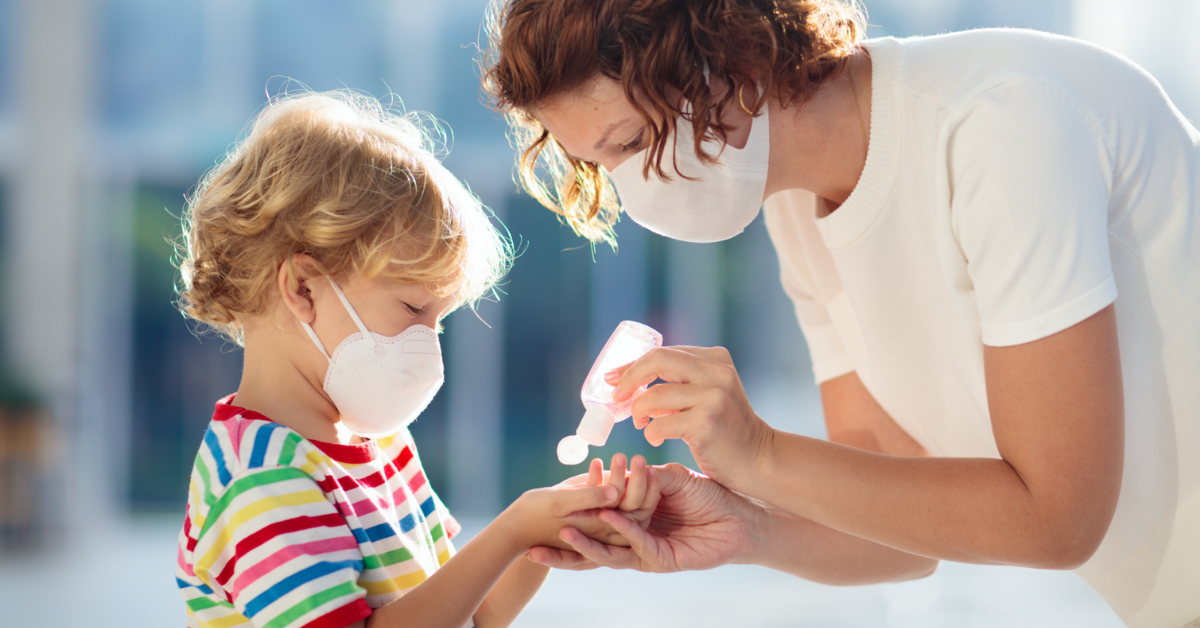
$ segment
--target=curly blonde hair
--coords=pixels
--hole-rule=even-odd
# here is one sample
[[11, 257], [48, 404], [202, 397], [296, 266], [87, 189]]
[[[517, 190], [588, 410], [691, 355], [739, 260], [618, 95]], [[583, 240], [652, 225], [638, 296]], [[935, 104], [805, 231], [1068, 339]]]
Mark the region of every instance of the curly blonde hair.
[[[706, 139], [724, 140], [729, 129], [716, 120], [731, 106], [739, 106], [739, 85], [756, 81], [762, 94], [747, 106], [757, 115], [769, 95], [778, 98], [785, 106], [807, 100], [821, 85], [840, 74], [862, 34], [863, 17], [853, 0], [492, 0], [486, 23], [490, 43], [481, 60], [484, 92], [509, 121], [512, 139], [520, 151], [518, 170], [520, 182], [529, 193], [562, 217], [577, 233], [594, 241], [615, 242], [612, 229], [620, 210], [611, 182], [599, 164], [572, 159], [531, 113], [546, 100], [578, 88], [599, 75], [620, 82], [630, 102], [647, 123], [649, 134], [643, 175], [670, 179], [660, 164], [680, 116], [693, 124], [696, 154], [704, 164], [717, 160], [701, 146]], [[725, 86], [722, 97], [714, 97], [712, 86]], [[669, 96], [681, 92], [683, 104]]]
[[244, 139], [203, 178], [183, 214], [183, 234], [176, 251], [182, 281], [178, 289], [180, 309], [189, 317], [206, 324], [242, 346], [244, 317], [264, 313], [277, 296], [276, 278], [281, 265], [292, 266], [295, 254], [306, 253], [316, 260], [316, 272], [335, 277], [357, 274], [369, 278], [382, 276], [423, 285], [438, 297], [456, 295], [459, 304], [472, 303], [491, 291], [512, 263], [511, 240], [492, 225], [490, 211], [433, 157], [433, 144], [416, 114], [396, 115], [374, 98], [347, 91], [290, 95], [273, 100], [257, 115]]

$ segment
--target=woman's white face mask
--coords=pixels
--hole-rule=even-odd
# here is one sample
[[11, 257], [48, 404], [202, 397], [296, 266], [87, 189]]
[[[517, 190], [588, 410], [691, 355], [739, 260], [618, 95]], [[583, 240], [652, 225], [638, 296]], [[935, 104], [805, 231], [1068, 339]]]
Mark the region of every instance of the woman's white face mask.
[[[636, 223], [660, 235], [682, 241], [702, 243], [722, 241], [738, 235], [755, 219], [763, 203], [766, 186], [769, 149], [768, 108], [764, 105], [760, 116], [751, 120], [751, 129], [745, 148], [737, 149], [714, 140], [707, 140], [703, 145], [710, 154], [719, 152], [718, 163], [711, 165], [702, 164], [694, 152], [694, 133], [691, 122], [681, 118], [677, 121], [675, 133], [667, 139], [668, 151], [664, 153], [663, 171], [671, 177], [671, 182], [664, 182], [651, 172], [649, 179], [643, 177], [644, 158], [637, 156], [626, 160], [610, 172], [610, 177], [615, 184], [622, 208]], [[691, 178], [681, 178], [677, 172]]]

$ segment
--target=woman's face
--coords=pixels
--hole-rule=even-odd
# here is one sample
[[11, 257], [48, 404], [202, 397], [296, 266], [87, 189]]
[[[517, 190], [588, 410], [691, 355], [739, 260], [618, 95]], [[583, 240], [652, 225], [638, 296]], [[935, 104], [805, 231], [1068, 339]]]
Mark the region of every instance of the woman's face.
[[610, 172], [623, 162], [644, 149], [648, 134], [646, 122], [631, 103], [618, 82], [603, 76], [599, 76], [578, 89], [549, 99], [533, 113], [543, 126], [563, 147], [570, 157], [583, 161], [597, 163]]
[[[645, 150], [650, 135], [646, 122], [630, 101], [620, 83], [600, 74], [578, 89], [549, 99], [533, 112], [541, 124], [563, 147], [570, 157], [583, 161], [597, 163], [610, 172], [626, 160]], [[751, 116], [736, 107], [724, 112], [721, 120], [729, 129], [727, 136], [728, 144], [739, 149], [745, 146], [750, 132]], [[723, 90], [713, 94], [715, 99], [721, 96]]]

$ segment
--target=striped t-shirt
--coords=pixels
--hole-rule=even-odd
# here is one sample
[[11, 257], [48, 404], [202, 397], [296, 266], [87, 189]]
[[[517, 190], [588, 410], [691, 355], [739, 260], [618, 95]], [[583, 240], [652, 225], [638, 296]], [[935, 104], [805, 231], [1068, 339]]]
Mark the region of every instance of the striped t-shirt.
[[187, 513], [179, 539], [177, 581], [186, 602], [188, 628], [254, 627], [259, 628], [342, 628], [371, 615], [372, 610], [398, 598], [430, 576], [455, 553], [449, 538], [459, 529], [428, 484], [408, 430], [354, 446], [312, 441], [260, 414], [231, 405], [232, 396], [219, 401], [194, 464]]

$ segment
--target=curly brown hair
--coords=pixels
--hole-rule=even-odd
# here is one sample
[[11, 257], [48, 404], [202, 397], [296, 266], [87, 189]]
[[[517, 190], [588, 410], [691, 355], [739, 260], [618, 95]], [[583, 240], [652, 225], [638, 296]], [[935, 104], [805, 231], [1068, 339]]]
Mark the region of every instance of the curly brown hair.
[[317, 273], [339, 278], [351, 274], [420, 283], [437, 296], [455, 295], [459, 304], [479, 299], [494, 286], [511, 264], [512, 242], [491, 224], [489, 211], [432, 155], [433, 146], [417, 115], [395, 115], [375, 99], [348, 91], [294, 94], [270, 102], [254, 121], [247, 136], [202, 180], [183, 213], [184, 236], [175, 245], [180, 272], [179, 307], [187, 316], [206, 324], [240, 345], [244, 342], [242, 324], [245, 316], [263, 313], [278, 295], [275, 283], [281, 265], [293, 266], [294, 255], [304, 252], [315, 259]]
[[[485, 25], [491, 41], [481, 60], [483, 88], [493, 107], [505, 113], [520, 153], [518, 169], [521, 186], [545, 205], [558, 213], [577, 233], [592, 240], [615, 244], [612, 227], [620, 215], [617, 199], [606, 173], [598, 164], [572, 159], [532, 114], [546, 100], [579, 88], [598, 75], [620, 82], [629, 101], [647, 122], [649, 133], [644, 173], [670, 179], [660, 166], [679, 117], [693, 124], [696, 154], [703, 163], [717, 160], [701, 146], [707, 138], [724, 142], [729, 129], [720, 122], [721, 114], [740, 100], [739, 86], [753, 81], [761, 92], [749, 107], [757, 115], [770, 95], [786, 106], [807, 100], [819, 86], [840, 74], [862, 33], [862, 16], [853, 0], [494, 0]], [[684, 102], [667, 95], [677, 90]]]

